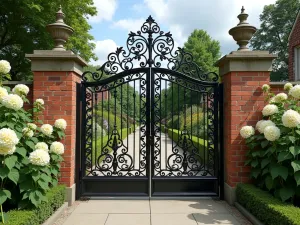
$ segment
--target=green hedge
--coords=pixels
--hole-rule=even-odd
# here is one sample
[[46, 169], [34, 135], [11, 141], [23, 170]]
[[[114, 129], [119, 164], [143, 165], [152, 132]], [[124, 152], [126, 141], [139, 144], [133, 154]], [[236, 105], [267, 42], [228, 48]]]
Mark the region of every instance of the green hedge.
[[41, 224], [49, 218], [58, 208], [62, 206], [65, 201], [65, 186], [61, 185], [60, 185], [51, 189], [47, 194], [48, 201], [47, 202], [43, 202], [37, 209], [31, 210], [13, 210], [8, 212], [7, 215], [7, 221], [5, 221], [5, 225], [39, 225]]
[[[208, 154], [209, 153], [205, 152], [205, 143], [207, 147], [207, 141], [204, 140], [195, 136], [191, 136], [194, 147], [198, 149], [201, 159], [204, 159], [204, 155], [206, 163], [208, 159]], [[168, 129], [168, 135], [173, 141], [177, 143], [179, 139], [180, 131], [178, 130], [172, 129]], [[191, 149], [188, 150], [191, 151]]]
[[237, 197], [237, 201], [256, 217], [258, 219], [262, 222], [267, 225], [300, 225], [300, 209], [292, 205], [293, 204], [284, 203], [277, 199], [267, 192], [262, 190], [258, 188], [253, 185], [247, 184], [238, 184], [236, 191]]

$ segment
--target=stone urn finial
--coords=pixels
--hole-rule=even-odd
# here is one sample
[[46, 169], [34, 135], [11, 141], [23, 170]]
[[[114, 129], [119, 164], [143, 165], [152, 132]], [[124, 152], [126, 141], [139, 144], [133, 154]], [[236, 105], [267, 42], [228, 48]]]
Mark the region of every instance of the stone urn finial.
[[70, 35], [74, 32], [73, 28], [65, 24], [63, 19], [64, 19], [65, 16], [62, 10], [62, 8], [60, 5], [59, 10], [56, 14], [56, 22], [48, 25], [46, 27], [48, 31], [51, 35], [54, 40], [55, 44], [55, 47], [51, 50], [58, 51], [64, 51], [66, 50], [64, 46]]
[[239, 46], [238, 51], [249, 51], [249, 49], [247, 46], [254, 33], [255, 33], [257, 29], [254, 26], [250, 25], [247, 21], [248, 15], [245, 11], [244, 5], [241, 10], [241, 12], [238, 16], [238, 18], [240, 21], [238, 25], [234, 27], [229, 30], [229, 33], [237, 43]]

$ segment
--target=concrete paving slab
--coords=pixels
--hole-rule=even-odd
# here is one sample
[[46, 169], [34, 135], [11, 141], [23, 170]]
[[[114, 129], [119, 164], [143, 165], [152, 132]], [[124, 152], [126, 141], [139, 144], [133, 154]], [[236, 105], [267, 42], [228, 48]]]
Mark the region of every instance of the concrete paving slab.
[[197, 223], [193, 217], [191, 217], [187, 214], [152, 214], [151, 217], [151, 225], [197, 225]]
[[89, 214], [90, 213], [100, 213], [104, 214], [109, 213], [109, 214], [114, 213], [118, 214], [119, 213], [150, 213], [149, 201], [147, 200], [89, 200], [91, 201], [83, 202], [76, 208], [73, 213], [77, 214], [80, 213], [80, 214], [85, 213]]
[[223, 206], [225, 205], [220, 204], [216, 201], [212, 200], [201, 200], [197, 201], [183, 200], [153, 200], [150, 202], [151, 208], [151, 213], [154, 214], [162, 214], [167, 213], [167, 214], [194, 213], [229, 213], [227, 209]]
[[65, 225], [101, 225], [105, 225], [105, 223], [108, 217], [108, 214], [73, 214], [62, 224]]
[[151, 225], [150, 218], [150, 214], [109, 214], [108, 218], [105, 224], [106, 225]]
[[235, 217], [228, 213], [217, 213], [219, 214], [214, 213], [208, 214], [194, 213], [193, 215], [198, 224], [199, 225], [210, 225], [214, 224], [233, 225], [243, 225], [237, 221]]

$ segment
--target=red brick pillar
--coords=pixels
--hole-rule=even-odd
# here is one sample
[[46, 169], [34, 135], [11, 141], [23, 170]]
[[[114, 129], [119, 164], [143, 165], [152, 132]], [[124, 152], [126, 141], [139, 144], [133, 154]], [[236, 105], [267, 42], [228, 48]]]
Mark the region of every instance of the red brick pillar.
[[235, 186], [239, 183], [244, 183], [249, 182], [250, 168], [244, 165], [246, 158], [247, 147], [241, 137], [239, 133], [242, 126], [247, 125], [255, 126], [256, 122], [261, 119], [262, 115], [261, 111], [264, 105], [264, 98], [261, 86], [264, 84], [269, 84], [270, 74], [272, 64], [272, 60], [277, 57], [264, 51], [234, 51], [220, 59], [217, 63], [222, 81], [224, 85], [224, 161], [225, 169], [224, 173], [225, 181], [224, 188], [225, 200], [231, 204], [233, 204], [235, 200]]
[[66, 138], [62, 141], [65, 145], [64, 161], [61, 166], [61, 174], [60, 183], [66, 184], [67, 190], [67, 200], [71, 205], [75, 198], [75, 153], [76, 119], [76, 83], [81, 82], [82, 67], [88, 64], [81, 58], [70, 51], [38, 50], [40, 51], [34, 51], [34, 54], [28, 54], [25, 56], [31, 60], [31, 67], [34, 74], [33, 81], [33, 101], [39, 98], [43, 99], [45, 102], [45, 109], [41, 118], [44, 122], [53, 125], [55, 120], [61, 118], [67, 120]]

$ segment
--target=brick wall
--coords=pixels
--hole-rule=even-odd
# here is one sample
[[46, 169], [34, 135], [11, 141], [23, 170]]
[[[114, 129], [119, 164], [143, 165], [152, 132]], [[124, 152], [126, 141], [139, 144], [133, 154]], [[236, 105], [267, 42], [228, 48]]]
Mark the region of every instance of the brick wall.
[[250, 182], [249, 176], [250, 174], [250, 167], [244, 165], [246, 158], [246, 153], [248, 150], [244, 140], [240, 136], [239, 132], [242, 126], [249, 125], [255, 126], [255, 125], [262, 117], [261, 111], [264, 106], [264, 98], [261, 86], [269, 83], [270, 72], [230, 72], [222, 76], [222, 81], [224, 84], [224, 111], [225, 115], [224, 128], [225, 168], [225, 182], [232, 187], [234, 187], [239, 183], [245, 183]]
[[294, 49], [296, 46], [300, 46], [300, 15], [298, 15], [297, 20], [295, 23], [293, 31], [289, 39], [289, 79], [290, 81], [294, 81], [295, 80], [294, 67]]
[[53, 125], [55, 120], [61, 118], [65, 119], [68, 125], [66, 131], [66, 137], [62, 141], [65, 145], [64, 161], [61, 166], [61, 173], [60, 182], [66, 184], [68, 188], [74, 184], [75, 153], [76, 124], [76, 83], [80, 82], [80, 77], [74, 72], [63, 72], [60, 71], [56, 72], [34, 72], [33, 99], [42, 98], [45, 102], [45, 109], [43, 114], [40, 118], [46, 123]]

